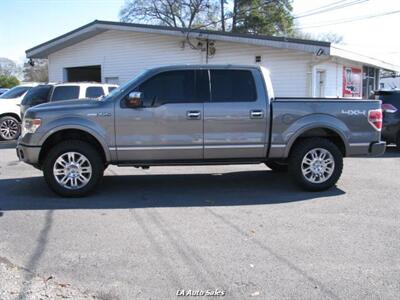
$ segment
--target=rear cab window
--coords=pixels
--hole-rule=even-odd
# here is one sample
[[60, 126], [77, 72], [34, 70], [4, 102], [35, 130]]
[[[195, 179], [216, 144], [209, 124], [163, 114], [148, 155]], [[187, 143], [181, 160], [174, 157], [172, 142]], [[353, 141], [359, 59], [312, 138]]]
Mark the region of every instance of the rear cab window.
[[210, 70], [211, 82], [211, 102], [252, 102], [257, 100], [257, 94], [256, 87], [252, 72], [248, 70]]
[[102, 96], [104, 96], [104, 90], [102, 86], [94, 86], [92, 87], [87, 87], [85, 97], [90, 98], [98, 98]]
[[57, 88], [56, 86], [52, 95], [52, 101], [58, 101], [67, 100], [78, 99], [79, 97], [80, 86], [59, 86]]

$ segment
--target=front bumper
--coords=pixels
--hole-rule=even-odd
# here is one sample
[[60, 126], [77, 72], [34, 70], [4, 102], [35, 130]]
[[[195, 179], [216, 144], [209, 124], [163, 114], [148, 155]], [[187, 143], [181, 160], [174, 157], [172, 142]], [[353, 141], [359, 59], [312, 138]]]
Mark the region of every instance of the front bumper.
[[24, 161], [26, 163], [36, 166], [39, 164], [39, 156], [41, 148], [40, 146], [27, 146], [29, 145], [18, 144], [16, 148], [17, 155], [20, 161]]
[[369, 150], [369, 156], [379, 156], [384, 154], [386, 149], [386, 142], [382, 141], [380, 142], [376, 142], [371, 144]]

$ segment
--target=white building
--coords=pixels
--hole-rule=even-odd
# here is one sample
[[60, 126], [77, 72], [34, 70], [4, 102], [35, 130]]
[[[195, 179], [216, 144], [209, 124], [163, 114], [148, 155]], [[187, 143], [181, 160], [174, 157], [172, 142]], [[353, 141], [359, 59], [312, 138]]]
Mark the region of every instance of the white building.
[[383, 89], [390, 89], [388, 90], [395, 89], [400, 89], [400, 77], [384, 77], [386, 78], [381, 78], [380, 83], [380, 88]]
[[400, 72], [400, 67], [388, 63], [339, 48], [326, 42], [263, 36], [226, 33], [211, 31], [197, 30], [186, 33], [177, 28], [102, 21], [97, 20], [26, 51], [27, 58], [49, 58], [49, 81], [98, 81], [122, 84], [144, 69], [169, 64], [197, 64], [201, 63], [220, 64], [259, 64], [270, 69], [276, 96], [299, 97], [326, 96], [324, 97], [352, 97], [359, 98], [368, 94], [372, 90], [378, 88], [379, 78], [379, 69]]

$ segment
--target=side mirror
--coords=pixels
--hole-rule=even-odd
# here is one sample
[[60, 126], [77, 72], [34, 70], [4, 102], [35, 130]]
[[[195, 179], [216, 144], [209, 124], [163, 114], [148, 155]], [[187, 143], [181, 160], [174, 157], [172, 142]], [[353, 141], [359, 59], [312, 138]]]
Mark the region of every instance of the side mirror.
[[130, 92], [125, 101], [126, 106], [129, 108], [138, 108], [143, 107], [143, 103], [142, 98], [143, 96], [141, 92]]

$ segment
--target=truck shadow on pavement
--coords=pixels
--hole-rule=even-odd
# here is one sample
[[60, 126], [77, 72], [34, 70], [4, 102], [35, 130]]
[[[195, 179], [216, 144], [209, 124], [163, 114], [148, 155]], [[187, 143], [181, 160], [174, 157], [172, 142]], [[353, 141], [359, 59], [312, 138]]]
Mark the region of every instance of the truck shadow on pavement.
[[0, 180], [0, 211], [23, 210], [87, 209], [113, 209], [157, 207], [194, 207], [256, 205], [286, 203], [342, 195], [346, 193], [336, 187], [324, 192], [305, 192], [292, 184], [288, 174], [278, 174], [271, 171], [244, 171], [219, 174], [191, 174], [157, 175], [105, 176], [97, 191], [93, 194], [84, 198], [72, 199], [59, 197], [51, 192], [48, 188], [42, 177], [36, 177], [16, 179], [6, 179]]
[[395, 158], [399, 157], [400, 159], [400, 150], [398, 150], [395, 146], [391, 145], [390, 145], [388, 146], [387, 147], [385, 153], [383, 156], [377, 157], [375, 158]]

